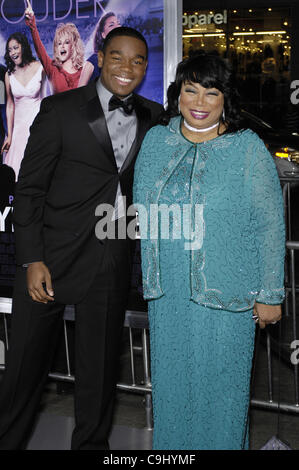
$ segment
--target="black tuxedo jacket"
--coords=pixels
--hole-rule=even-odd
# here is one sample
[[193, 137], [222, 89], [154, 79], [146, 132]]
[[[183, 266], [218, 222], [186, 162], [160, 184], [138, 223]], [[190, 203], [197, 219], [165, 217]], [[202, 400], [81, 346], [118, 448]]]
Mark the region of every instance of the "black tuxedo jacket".
[[68, 304], [78, 303], [84, 296], [96, 272], [103, 248], [103, 242], [97, 239], [95, 233], [95, 226], [98, 220], [95, 214], [96, 206], [104, 203], [114, 205], [118, 183], [120, 182], [123, 195], [127, 196], [127, 205], [131, 204], [134, 163], [145, 133], [151, 127], [156, 124], [163, 109], [161, 105], [136, 95], [137, 135], [120, 173], [118, 171], [103, 111], [97, 94], [95, 81], [86, 86], [46, 98], [42, 102], [40, 111], [33, 123], [19, 174], [14, 205], [13, 219], [16, 238], [16, 254], [17, 264], [21, 265], [36, 261], [44, 261], [51, 273], [56, 301]]

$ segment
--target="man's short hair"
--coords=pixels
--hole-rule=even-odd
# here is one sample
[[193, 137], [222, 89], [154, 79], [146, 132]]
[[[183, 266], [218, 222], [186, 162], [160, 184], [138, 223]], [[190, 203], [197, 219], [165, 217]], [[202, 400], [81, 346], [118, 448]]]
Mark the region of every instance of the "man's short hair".
[[105, 54], [107, 47], [113, 38], [116, 37], [127, 36], [132, 37], [138, 39], [144, 43], [146, 48], [146, 60], [148, 57], [148, 47], [147, 42], [143, 35], [140, 32], [133, 28], [123, 26], [115, 28], [109, 32], [104, 41], [102, 49], [103, 53]]

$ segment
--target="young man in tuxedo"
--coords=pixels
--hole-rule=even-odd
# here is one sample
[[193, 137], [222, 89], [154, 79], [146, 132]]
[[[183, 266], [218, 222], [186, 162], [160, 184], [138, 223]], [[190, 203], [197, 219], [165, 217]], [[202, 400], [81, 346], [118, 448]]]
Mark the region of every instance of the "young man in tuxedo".
[[131, 263], [130, 246], [131, 242], [128, 238], [98, 239], [95, 233], [97, 207], [101, 204], [113, 204], [116, 223], [123, 219], [125, 209], [121, 196], [126, 196], [127, 206], [131, 204], [134, 163], [143, 138], [147, 130], [156, 124], [164, 107], [133, 93], [135, 88], [140, 84], [146, 71], [148, 51], [146, 41], [140, 33], [131, 28], [119, 27], [110, 32], [105, 41], [103, 52], [99, 52], [99, 65], [102, 69], [100, 80], [83, 87], [44, 99], [39, 113], [33, 124], [18, 180], [14, 210], [14, 220], [18, 266], [14, 293], [11, 338], [6, 371], [0, 387], [0, 449], [21, 449], [25, 447], [52, 361], [65, 304], [75, 304], [75, 427], [72, 438], [72, 449], [109, 449], [108, 436], [112, 418], [113, 400], [117, 376], [117, 362], [129, 286]]

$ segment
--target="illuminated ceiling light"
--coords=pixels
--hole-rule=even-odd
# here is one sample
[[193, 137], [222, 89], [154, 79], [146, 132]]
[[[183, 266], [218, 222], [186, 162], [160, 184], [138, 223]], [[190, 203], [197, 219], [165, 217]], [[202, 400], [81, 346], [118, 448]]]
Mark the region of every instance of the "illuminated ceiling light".
[[268, 8], [268, 11], [272, 11], [272, 8]]
[[285, 31], [281, 30], [283, 31], [260, 31], [255, 33], [255, 34], [259, 35], [270, 34], [268, 35], [275, 34], [284, 34], [287, 32]]
[[288, 24], [288, 22], [286, 21], [283, 23], [286, 27]]
[[252, 11], [252, 9], [247, 10], [251, 13]]
[[249, 35], [255, 35], [255, 33], [253, 32], [240, 32], [236, 33], [233, 33], [234, 36], [238, 36]]
[[223, 37], [226, 35], [223, 33], [206, 33], [205, 32], [204, 37], [210, 37], [214, 36], [219, 37]]
[[236, 30], [240, 29], [239, 26], [235, 26], [235, 29], [238, 29]]
[[184, 38], [193, 37], [191, 38], [196, 37], [203, 37], [203, 35], [201, 34], [192, 34], [186, 35], [186, 34], [181, 36]]

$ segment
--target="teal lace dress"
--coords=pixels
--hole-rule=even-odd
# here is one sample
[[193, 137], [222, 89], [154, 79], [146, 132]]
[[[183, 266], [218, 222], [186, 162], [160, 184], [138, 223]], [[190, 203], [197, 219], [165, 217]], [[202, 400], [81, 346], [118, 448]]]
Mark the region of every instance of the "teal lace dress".
[[[274, 162], [266, 147], [256, 134], [249, 130], [224, 135], [200, 144], [194, 144], [186, 140], [180, 132], [180, 117], [172, 119], [168, 126], [156, 126], [149, 131], [144, 140], [135, 166], [134, 189], [134, 202], [139, 214], [141, 237], [142, 272], [144, 296], [148, 301], [154, 421], [153, 448], [159, 450], [233, 450], [248, 448], [247, 418], [255, 329], [252, 313], [254, 302], [279, 305], [284, 299], [283, 279], [285, 243], [282, 193]], [[169, 238], [164, 232], [165, 212], [158, 211], [158, 218], [152, 218], [152, 207], [176, 208], [182, 215], [187, 204], [203, 208], [198, 221], [194, 214], [182, 221], [185, 232], [179, 236], [179, 220], [174, 209], [169, 211]], [[192, 240], [191, 233], [197, 236], [197, 244], [191, 249], [186, 249], [186, 240]]]
[[[161, 279], [165, 294], [161, 299], [149, 301], [149, 311], [151, 350], [151, 365], [153, 388], [154, 420], [154, 430], [153, 445], [154, 449], [179, 449], [183, 450], [206, 449], [239, 449], [243, 447], [249, 396], [249, 384], [254, 342], [255, 327], [251, 310], [241, 313], [213, 309], [198, 305], [190, 300], [190, 282], [188, 274], [190, 263], [191, 250], [185, 250], [185, 239], [160, 240], [160, 255]], [[164, 187], [159, 202], [161, 204], [178, 204], [182, 207], [190, 202], [190, 182], [193, 163], [193, 158], [186, 156]], [[170, 235], [174, 232], [173, 221], [170, 217]]]

